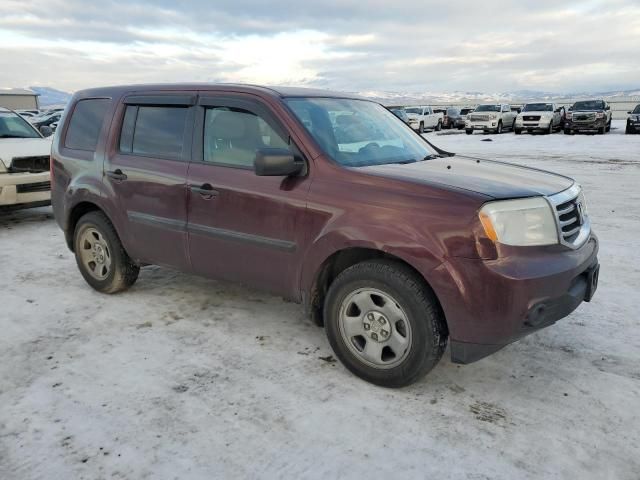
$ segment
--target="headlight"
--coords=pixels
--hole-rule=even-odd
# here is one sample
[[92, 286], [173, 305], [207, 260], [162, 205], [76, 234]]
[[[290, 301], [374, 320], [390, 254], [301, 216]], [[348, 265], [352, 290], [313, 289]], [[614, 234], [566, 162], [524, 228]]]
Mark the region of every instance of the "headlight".
[[519, 246], [549, 245], [559, 243], [555, 219], [550, 206], [544, 198], [539, 197], [491, 202], [484, 205], [479, 212], [480, 220], [488, 237], [493, 241], [508, 245]]
[[497, 119], [498, 115], [497, 117], [497, 114], [490, 114], [490, 119]]

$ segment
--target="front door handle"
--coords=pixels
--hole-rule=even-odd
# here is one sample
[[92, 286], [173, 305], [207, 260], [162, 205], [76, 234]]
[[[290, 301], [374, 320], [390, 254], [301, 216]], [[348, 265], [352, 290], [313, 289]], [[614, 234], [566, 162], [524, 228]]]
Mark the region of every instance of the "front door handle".
[[127, 180], [127, 175], [123, 173], [121, 169], [117, 169], [114, 171], [107, 171], [106, 174], [108, 177], [118, 182], [121, 182]]
[[200, 194], [204, 199], [210, 199], [217, 196], [219, 192], [213, 188], [212, 184], [206, 183], [200, 186], [192, 185], [191, 184], [190, 189], [192, 192]]

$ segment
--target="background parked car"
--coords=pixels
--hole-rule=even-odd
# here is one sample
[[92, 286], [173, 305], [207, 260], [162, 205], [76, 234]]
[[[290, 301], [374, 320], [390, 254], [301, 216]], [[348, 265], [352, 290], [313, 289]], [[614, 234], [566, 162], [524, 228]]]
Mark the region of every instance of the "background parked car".
[[461, 110], [456, 107], [450, 107], [446, 109], [445, 114], [443, 120], [443, 128], [447, 128], [449, 129], [456, 128], [460, 128], [464, 127], [464, 118], [461, 114]]
[[0, 207], [27, 207], [45, 205], [50, 203], [50, 183], [49, 170], [50, 166], [49, 157], [51, 149], [51, 140], [45, 138], [28, 122], [16, 112], [0, 107]]
[[405, 107], [405, 110], [409, 118], [409, 124], [412, 128], [420, 133], [424, 133], [428, 129], [433, 129], [438, 131], [442, 128], [444, 115], [441, 113], [435, 113], [430, 106], [415, 106], [411, 107]]
[[514, 131], [517, 135], [525, 131], [529, 133], [540, 132], [550, 134], [562, 128], [563, 128], [563, 107], [559, 107], [553, 103], [528, 103], [522, 108], [522, 112], [517, 115]]
[[39, 130], [45, 126], [50, 127], [54, 123], [59, 122], [63, 112], [61, 111], [52, 111], [54, 112], [47, 113], [39, 117], [31, 119], [31, 123]]
[[640, 104], [635, 107], [633, 111], [628, 112], [629, 114], [627, 121], [625, 133], [628, 134], [640, 133]]
[[409, 118], [404, 108], [399, 107], [395, 107], [389, 109], [393, 114], [399, 118], [404, 122], [409, 125]]
[[612, 115], [610, 106], [603, 99], [597, 100], [577, 101], [567, 112], [564, 130], [564, 134], [573, 134], [577, 132], [587, 132], [603, 134], [610, 132]]
[[505, 128], [514, 129], [515, 125], [516, 113], [511, 110], [510, 105], [506, 104], [482, 104], [477, 107], [472, 114], [468, 114], [465, 124], [466, 133], [470, 135], [476, 130], [480, 130], [485, 132], [502, 133]]

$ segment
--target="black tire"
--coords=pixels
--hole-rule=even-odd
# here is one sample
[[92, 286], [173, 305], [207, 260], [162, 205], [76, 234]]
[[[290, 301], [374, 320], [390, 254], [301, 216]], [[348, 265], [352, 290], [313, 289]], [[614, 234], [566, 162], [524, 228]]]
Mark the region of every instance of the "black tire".
[[[99, 211], [92, 211], [81, 217], [76, 226], [74, 233], [74, 249], [77, 265], [86, 282], [93, 288], [102, 293], [111, 294], [123, 291], [132, 286], [138, 278], [139, 266], [134, 264], [126, 252], [112, 224], [105, 214]], [[89, 229], [93, 229], [101, 235], [106, 244], [111, 263], [107, 273], [104, 279], [95, 278], [83, 261], [81, 251], [83, 247], [80, 243], [83, 235]]]
[[442, 129], [442, 122], [440, 121], [439, 120], [435, 128], [435, 131], [441, 131]]
[[516, 128], [515, 127], [514, 132], [517, 135], [521, 135], [522, 133], [522, 129], [518, 129]]
[[606, 128], [606, 132], [610, 132], [611, 130], [611, 120], [609, 120], [609, 122], [607, 124]]
[[502, 134], [503, 129], [503, 125], [501, 119], [498, 123], [497, 128], [496, 126], [495, 133], [498, 134]]
[[419, 127], [418, 133], [422, 134], [425, 133], [424, 122], [420, 122]]
[[565, 135], [574, 135], [574, 132], [570, 129], [566, 129], [566, 128], [563, 130]]
[[516, 120], [517, 119], [514, 119], [512, 124], [511, 126], [511, 130], [513, 131], [515, 130]]
[[550, 135], [554, 133], [553, 122], [554, 121], [551, 121], [547, 130], [545, 133]]
[[[383, 387], [397, 388], [412, 384], [425, 375], [438, 363], [444, 352], [447, 343], [448, 333], [443, 313], [433, 292], [416, 273], [406, 266], [398, 262], [386, 260], [374, 260], [362, 262], [350, 267], [339, 274], [330, 287], [324, 303], [324, 323], [328, 339], [336, 355], [350, 371], [364, 380]], [[411, 340], [405, 357], [398, 365], [386, 369], [368, 365], [351, 350], [341, 332], [339, 323], [340, 310], [343, 303], [352, 293], [361, 288], [371, 288], [384, 292], [392, 297], [406, 314], [411, 333]]]
[[633, 133], [629, 124], [627, 123], [625, 131], [625, 134], [631, 134]]
[[473, 133], [473, 129], [466, 129], [466, 134], [468, 135], [472, 135]]
[[607, 131], [606, 126], [604, 126], [599, 128], [597, 133], [600, 135], [604, 135]]

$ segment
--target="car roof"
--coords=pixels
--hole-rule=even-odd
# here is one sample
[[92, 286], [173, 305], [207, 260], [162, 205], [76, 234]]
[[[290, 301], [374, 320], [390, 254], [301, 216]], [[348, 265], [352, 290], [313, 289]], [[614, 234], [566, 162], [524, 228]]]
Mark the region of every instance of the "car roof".
[[133, 92], [139, 93], [146, 91], [154, 92], [163, 91], [169, 92], [176, 91], [229, 91], [241, 93], [254, 93], [282, 98], [299, 97], [309, 97], [342, 98], [368, 100], [363, 97], [353, 93], [310, 88], [278, 86], [267, 86], [247, 84], [221, 83], [217, 84], [207, 83], [183, 83], [179, 84], [139, 84], [102, 87], [83, 90], [77, 92], [78, 97], [105, 96], [113, 96]]

